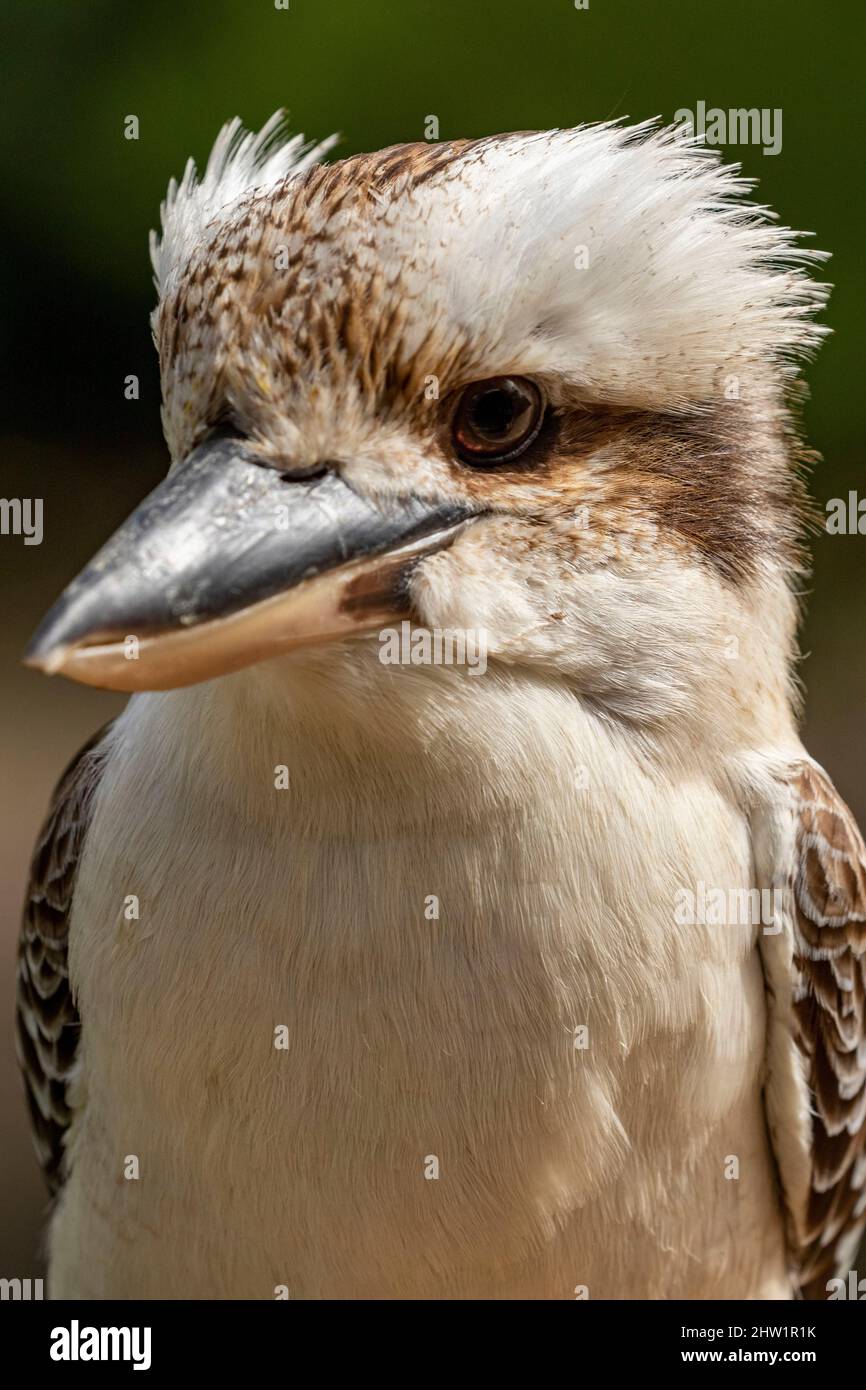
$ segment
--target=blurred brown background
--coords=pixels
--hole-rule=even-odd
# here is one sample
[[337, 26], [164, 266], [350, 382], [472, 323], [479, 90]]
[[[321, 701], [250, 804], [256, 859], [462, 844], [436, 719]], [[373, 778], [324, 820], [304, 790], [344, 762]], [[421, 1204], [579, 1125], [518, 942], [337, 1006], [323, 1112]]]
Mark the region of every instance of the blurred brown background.
[[[423, 137], [426, 116], [438, 115], [442, 139], [624, 116], [637, 120], [697, 106], [782, 108], [784, 144], [773, 158], [752, 145], [725, 151], [759, 181], [758, 196], [835, 255], [826, 274], [837, 286], [826, 318], [836, 332], [809, 373], [808, 439], [825, 457], [811, 483], [818, 505], [862, 487], [864, 263], [862, 6], [855, 0], [819, 7], [806, 0], [733, 0], [716, 7], [665, 0], [595, 0], [582, 12], [569, 0], [438, 0], [293, 0], [284, 12], [269, 0], [117, 6], [116, 0], [81, 0], [66, 6], [6, 0], [0, 21], [6, 69], [0, 157], [5, 213], [2, 264], [7, 279], [0, 345], [5, 360], [1, 495], [44, 498], [45, 536], [40, 547], [0, 536], [3, 745], [0, 970], [0, 1276], [36, 1275], [44, 1193], [30, 1145], [12, 1047], [14, 952], [28, 857], [54, 781], [80, 744], [123, 704], [121, 699], [27, 672], [17, 663], [21, 649], [47, 605], [160, 475], [166, 462], [160, 436], [158, 381], [148, 324], [152, 295], [146, 239], [170, 174], [180, 175], [189, 153], [202, 163], [221, 124], [236, 113], [255, 129], [281, 105], [308, 137], [343, 131], [342, 154]], [[866, 823], [866, 640], [863, 629], [863, 537], [821, 535], [816, 545], [801, 673], [807, 688], [805, 739]], [[124, 400], [123, 378], [133, 372], [142, 382], [139, 401]], [[139, 117], [140, 140], [124, 140], [124, 117]]]

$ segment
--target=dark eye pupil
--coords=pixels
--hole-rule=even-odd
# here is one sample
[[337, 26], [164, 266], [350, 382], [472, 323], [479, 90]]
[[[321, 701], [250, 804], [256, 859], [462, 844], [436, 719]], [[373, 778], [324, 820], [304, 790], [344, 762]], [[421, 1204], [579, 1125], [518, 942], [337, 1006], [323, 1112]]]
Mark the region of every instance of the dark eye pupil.
[[[495, 389], [483, 393], [476, 399], [472, 412], [472, 424], [480, 434], [493, 438], [506, 437], [513, 428], [520, 403], [507, 390]], [[522, 407], [526, 408], [525, 400]]]
[[531, 379], [502, 376], [475, 383], [465, 389], [458, 402], [452, 421], [452, 436], [458, 456], [465, 462], [485, 466], [515, 457], [526, 448], [538, 434], [544, 415], [544, 399], [538, 387]]

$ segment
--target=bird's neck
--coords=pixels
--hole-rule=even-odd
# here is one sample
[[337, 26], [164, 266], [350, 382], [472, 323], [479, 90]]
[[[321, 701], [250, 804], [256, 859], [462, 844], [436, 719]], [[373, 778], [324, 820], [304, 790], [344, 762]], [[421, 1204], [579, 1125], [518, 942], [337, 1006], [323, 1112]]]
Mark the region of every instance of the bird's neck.
[[[263, 832], [285, 826], [288, 807], [312, 834], [321, 825], [333, 833], [357, 834], [360, 824], [390, 834], [464, 816], [523, 820], [537, 808], [585, 806], [634, 770], [642, 776], [655, 763], [655, 776], [665, 776], [664, 762], [680, 776], [690, 757], [683, 740], [648, 751], [649, 744], [586, 703], [563, 681], [538, 673], [491, 666], [481, 679], [462, 671], [388, 668], [358, 658], [357, 649], [293, 663], [278, 660], [204, 686], [134, 698], [127, 718], [138, 747], [173, 785], [166, 790], [177, 800], [224, 804], [242, 821], [261, 823]], [[711, 749], [694, 749], [694, 765], [712, 776]]]
[[164, 773], [178, 779], [177, 795], [192, 784], [218, 800], [235, 799], [245, 817], [281, 820], [289, 803], [306, 819], [355, 832], [360, 816], [377, 823], [424, 821], [465, 812], [498, 814], [548, 796], [579, 778], [580, 748], [592, 740], [593, 719], [563, 683], [490, 670], [480, 679], [465, 672], [383, 668], [350, 652], [296, 663], [276, 661], [200, 687], [135, 697], [129, 710], [138, 742], [150, 743]]

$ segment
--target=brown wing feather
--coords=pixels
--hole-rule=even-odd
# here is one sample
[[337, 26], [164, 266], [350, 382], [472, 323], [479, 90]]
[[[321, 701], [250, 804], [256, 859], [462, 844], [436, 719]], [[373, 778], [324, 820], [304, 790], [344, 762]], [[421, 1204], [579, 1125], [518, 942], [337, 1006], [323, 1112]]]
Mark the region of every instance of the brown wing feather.
[[794, 950], [795, 990], [794, 1017], [797, 1043], [806, 1060], [812, 1101], [812, 1173], [803, 1244], [796, 1254], [801, 1290], [805, 1298], [827, 1298], [827, 1281], [836, 1273], [841, 1241], [853, 1236], [866, 1217], [866, 916], [866, 849], [852, 815], [821, 768], [809, 763], [798, 769], [793, 784], [798, 801], [797, 866], [794, 878], [795, 928]]
[[64, 1137], [71, 1117], [67, 1099], [67, 1088], [75, 1061], [81, 1025], [70, 987], [67, 965], [68, 927], [77, 868], [89, 820], [91, 793], [98, 780], [105, 726], [77, 755], [59, 782], [35, 848], [19, 946], [17, 1005], [17, 1039], [19, 1060], [25, 1080], [36, 1149], [52, 1194], [63, 1182]]

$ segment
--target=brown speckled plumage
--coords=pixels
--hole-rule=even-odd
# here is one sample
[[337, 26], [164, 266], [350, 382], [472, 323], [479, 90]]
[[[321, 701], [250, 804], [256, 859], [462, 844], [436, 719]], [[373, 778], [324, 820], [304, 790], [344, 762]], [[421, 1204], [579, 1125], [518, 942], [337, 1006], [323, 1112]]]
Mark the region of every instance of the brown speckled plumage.
[[799, 858], [793, 882], [796, 907], [795, 970], [795, 1012], [798, 1045], [807, 1063], [813, 1116], [812, 1179], [801, 1247], [793, 1254], [804, 1296], [818, 1299], [827, 1297], [827, 1282], [837, 1269], [839, 1244], [866, 1216], [866, 848], [850, 811], [824, 773], [814, 765], [804, 765], [794, 782], [799, 812], [797, 839]]
[[34, 853], [19, 945], [17, 1009], [16, 1017], [18, 1056], [25, 1080], [35, 1146], [52, 1194], [62, 1186], [65, 1154], [64, 1141], [71, 1117], [66, 1093], [74, 1072], [81, 1024], [68, 975], [68, 930], [78, 864], [88, 826], [90, 798], [98, 777], [100, 746], [110, 726], [106, 726], [84, 746], [60, 779]]

